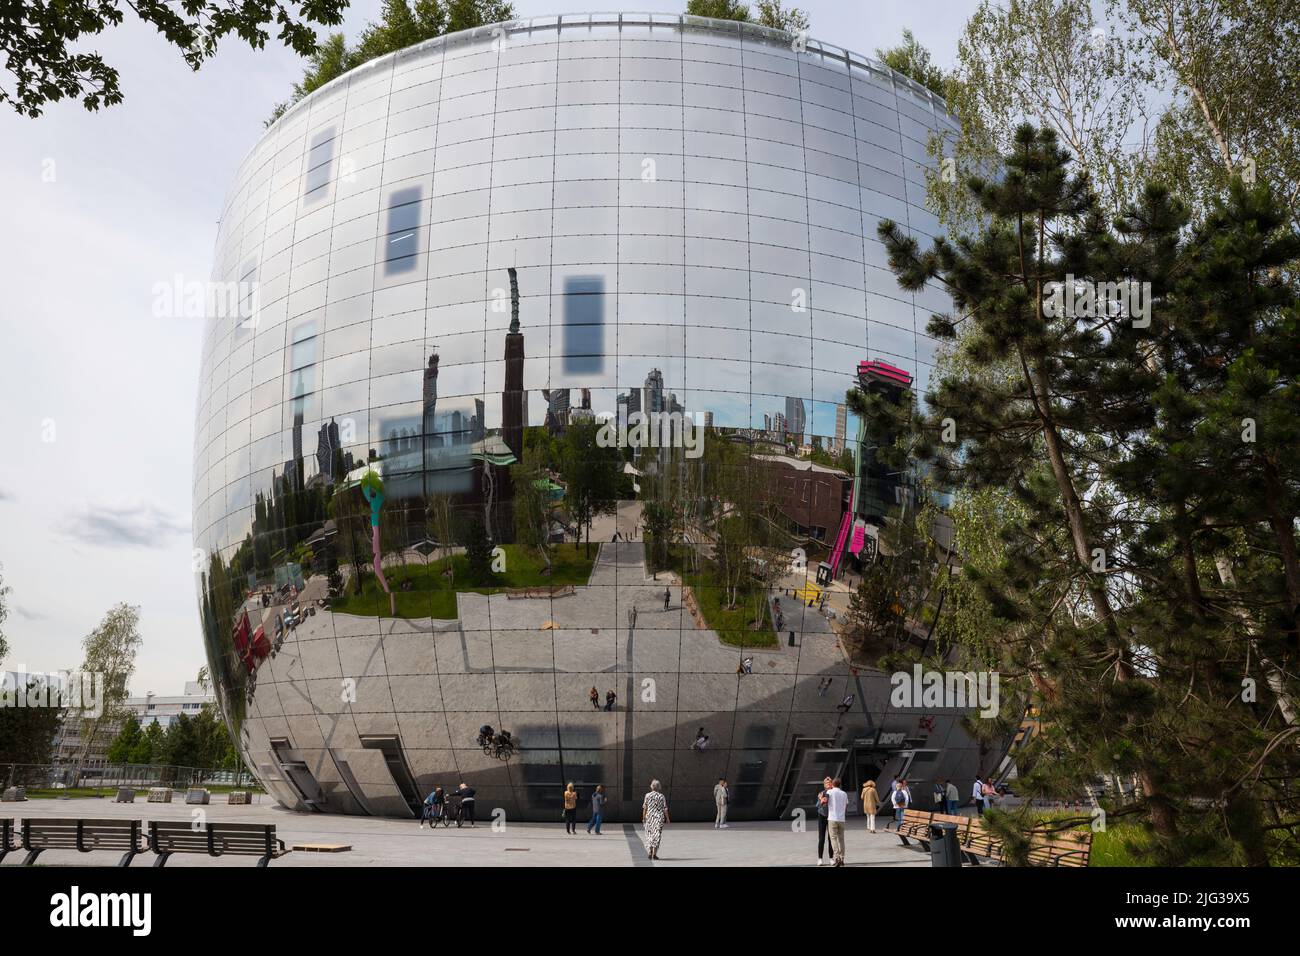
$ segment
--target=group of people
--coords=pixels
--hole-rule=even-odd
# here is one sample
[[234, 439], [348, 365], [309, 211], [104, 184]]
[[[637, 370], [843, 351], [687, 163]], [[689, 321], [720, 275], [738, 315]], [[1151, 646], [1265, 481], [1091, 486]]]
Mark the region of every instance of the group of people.
[[[590, 817], [586, 827], [586, 833], [600, 835], [603, 819], [603, 813], [607, 800], [604, 785], [597, 785], [590, 798]], [[563, 805], [562, 816], [566, 826], [566, 833], [577, 834], [577, 809], [579, 796], [574, 783], [570, 782], [563, 792]]]
[[608, 712], [614, 709], [617, 699], [617, 695], [614, 690], [608, 690], [605, 695], [603, 709], [600, 700], [600, 696], [597, 688], [593, 685], [589, 691], [588, 698], [594, 709], [601, 710]]
[[432, 827], [450, 811], [450, 800], [457, 799], [459, 808], [458, 825], [468, 823], [471, 827], [475, 827], [475, 799], [476, 791], [462, 781], [456, 790], [448, 795], [441, 786], [436, 786], [424, 800], [421, 816], [420, 828]]

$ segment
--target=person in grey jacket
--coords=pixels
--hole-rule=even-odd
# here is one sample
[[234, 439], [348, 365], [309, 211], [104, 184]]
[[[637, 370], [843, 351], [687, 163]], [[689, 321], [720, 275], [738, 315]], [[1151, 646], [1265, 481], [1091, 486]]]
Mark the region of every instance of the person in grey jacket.
[[607, 801], [604, 785], [598, 785], [591, 797], [591, 817], [586, 828], [588, 835], [594, 831], [596, 835], [601, 835], [601, 826], [603, 818], [603, 809]]
[[715, 829], [729, 828], [727, 822], [727, 808], [729, 800], [729, 790], [725, 778], [719, 780], [714, 789], [715, 807], [716, 805]]

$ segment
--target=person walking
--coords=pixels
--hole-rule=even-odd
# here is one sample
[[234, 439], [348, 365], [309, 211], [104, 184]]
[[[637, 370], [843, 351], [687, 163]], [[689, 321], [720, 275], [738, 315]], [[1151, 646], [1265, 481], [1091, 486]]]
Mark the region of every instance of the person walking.
[[716, 810], [715, 823], [715, 829], [729, 828], [727, 822], [727, 809], [729, 798], [729, 792], [726, 779], [722, 778], [718, 782], [713, 790]]
[[460, 801], [460, 817], [457, 823], [458, 828], [464, 822], [468, 822], [473, 829], [476, 825], [475, 816], [475, 790], [462, 781], [458, 787], [456, 793]]
[[841, 787], [842, 780], [835, 777], [830, 790], [826, 793], [828, 813], [828, 829], [835, 867], [843, 867], [845, 863], [845, 841], [844, 832], [848, 797]]
[[956, 815], [959, 798], [959, 792], [954, 782], [949, 778], [945, 783], [945, 812], [949, 815]]
[[944, 808], [944, 803], [946, 798], [944, 786], [940, 780], [936, 778], [933, 787], [932, 796], [935, 812], [942, 812]]
[[571, 781], [566, 787], [563, 794], [563, 817], [566, 827], [566, 834], [576, 834], [577, 793], [574, 785]]
[[643, 800], [642, 821], [645, 829], [648, 858], [654, 860], [659, 859], [658, 853], [664, 825], [671, 823], [666, 799], [663, 794], [660, 780], [651, 780], [650, 789]]
[[855, 700], [855, 695], [851, 693], [843, 698], [841, 702], [837, 706], [837, 710], [841, 715], [845, 715], [852, 707]]
[[617, 699], [616, 693], [611, 689], [606, 692], [605, 699], [604, 711], [608, 712], [613, 710]]
[[700, 727], [697, 731], [696, 738], [690, 748], [697, 751], [703, 751], [706, 747], [710, 737], [704, 732], [704, 728]]
[[664, 603], [663, 608], [665, 612], [669, 610], [670, 598], [670, 588], [666, 586], [664, 597]]
[[909, 804], [909, 800], [908, 791], [901, 785], [893, 791], [892, 800], [892, 804], [894, 812], [895, 826], [896, 830], [900, 828], [903, 821], [905, 812]]
[[604, 785], [597, 785], [591, 797], [591, 817], [586, 828], [588, 835], [594, 831], [596, 835], [601, 835], [601, 827], [603, 819], [603, 810], [607, 800]]
[[984, 807], [983, 798], [984, 783], [978, 774], [974, 781], [972, 789], [972, 801], [978, 814], [982, 816]]
[[833, 784], [833, 779], [828, 776], [823, 779], [823, 788], [817, 793], [816, 808], [818, 823], [818, 851], [817, 866], [823, 866], [823, 856], [825, 852], [828, 829], [828, 806], [827, 795]]
[[744, 674], [752, 674], [753, 657], [745, 657], [742, 662], [742, 666]]
[[601, 709], [600, 701], [598, 689], [594, 686], [592, 686], [589, 691], [589, 699], [594, 709]]
[[638, 614], [638, 610], [634, 604], [630, 610], [630, 619], [631, 629], [635, 630]]
[[876, 817], [881, 803], [873, 780], [867, 780], [862, 789], [861, 798], [862, 809], [867, 821], [868, 832], [876, 833]]

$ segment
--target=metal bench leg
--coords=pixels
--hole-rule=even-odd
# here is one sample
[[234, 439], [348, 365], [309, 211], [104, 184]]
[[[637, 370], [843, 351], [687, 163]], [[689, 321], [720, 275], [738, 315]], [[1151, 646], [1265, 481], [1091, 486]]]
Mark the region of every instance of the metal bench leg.
[[908, 839], [900, 833], [896, 833], [901, 842], [902, 846], [909, 846], [911, 845]]
[[0, 863], [3, 863], [3, 861], [10, 851], [8, 848], [0, 848]]
[[966, 860], [969, 865], [976, 866], [980, 866], [980, 861], [975, 855], [965, 851], [962, 851], [962, 855]]
[[27, 866], [33, 865], [37, 857], [43, 852], [43, 848], [41, 849], [37, 849], [30, 851], [23, 861], [22, 865]]
[[129, 867], [134, 857], [139, 851], [131, 850], [125, 854], [118, 865], [120, 867]]
[[269, 854], [263, 856], [258, 860], [257, 867], [260, 868], [266, 868], [271, 858]]
[[167, 860], [171, 853], [159, 853], [153, 867], [161, 867], [165, 866]]

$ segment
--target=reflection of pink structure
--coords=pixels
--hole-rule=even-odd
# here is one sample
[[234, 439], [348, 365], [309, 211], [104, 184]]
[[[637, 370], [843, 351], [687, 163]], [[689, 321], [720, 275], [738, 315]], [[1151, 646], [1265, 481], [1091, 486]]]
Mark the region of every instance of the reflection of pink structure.
[[832, 578], [838, 575], [839, 569], [852, 520], [852, 507], [844, 513], [831, 557]]
[[236, 653], [250, 675], [256, 668], [270, 653], [270, 644], [261, 625], [253, 632], [246, 609], [233, 632], [233, 641]]
[[864, 383], [869, 379], [881, 380], [904, 387], [910, 387], [912, 380], [912, 376], [904, 370], [879, 360], [864, 360], [859, 363], [858, 370], [859, 380]]
[[865, 523], [859, 520], [854, 524], [853, 529], [850, 550], [854, 555], [861, 553], [865, 544], [866, 534]]

